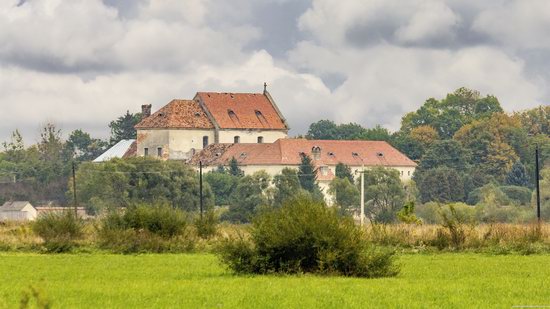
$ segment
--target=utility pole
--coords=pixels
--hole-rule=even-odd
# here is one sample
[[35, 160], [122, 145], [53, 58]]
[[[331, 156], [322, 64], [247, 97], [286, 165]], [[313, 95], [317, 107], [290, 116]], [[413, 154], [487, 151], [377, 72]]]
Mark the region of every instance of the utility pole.
[[203, 218], [203, 186], [202, 167], [202, 161], [203, 160], [199, 161], [199, 181], [200, 199], [200, 215], [201, 221]]
[[539, 224], [541, 220], [540, 201], [540, 186], [539, 181], [540, 183], [539, 163], [539, 148], [538, 144], [536, 144], [535, 155], [535, 160], [536, 186], [536, 193], [537, 213], [537, 217]]
[[78, 218], [77, 200], [76, 183], [76, 182], [75, 163], [73, 159], [72, 164], [72, 168], [73, 186], [73, 198], [74, 206], [75, 218]]
[[364, 191], [364, 164], [362, 164], [361, 179], [361, 195], [360, 199], [361, 203], [360, 225], [363, 226], [364, 224], [365, 210]]

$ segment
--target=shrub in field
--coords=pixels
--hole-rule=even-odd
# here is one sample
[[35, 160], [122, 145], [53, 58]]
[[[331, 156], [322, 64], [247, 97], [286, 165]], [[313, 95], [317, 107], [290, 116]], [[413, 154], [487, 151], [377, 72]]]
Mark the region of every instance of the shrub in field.
[[363, 231], [356, 226], [350, 218], [342, 217], [337, 214], [335, 209], [326, 208], [323, 203], [314, 201], [311, 197], [299, 197], [287, 201], [282, 207], [265, 211], [256, 216], [252, 224], [250, 238], [240, 237], [225, 240], [218, 250], [223, 262], [236, 272], [247, 273], [315, 273], [334, 274], [347, 276], [372, 277], [394, 276], [398, 273], [398, 269], [394, 262], [394, 252], [373, 248], [365, 241]]
[[178, 209], [174, 209], [167, 205], [156, 205], [154, 206], [142, 205], [128, 207], [125, 211], [112, 211], [102, 218], [98, 230], [98, 234], [101, 247], [122, 253], [143, 252], [184, 251], [192, 249], [192, 241], [189, 239], [187, 231], [188, 221], [185, 213]]
[[501, 186], [500, 188], [505, 195], [509, 198], [515, 201], [521, 205], [529, 205], [529, 204], [531, 200], [532, 193], [530, 189], [526, 187], [514, 186]]
[[44, 246], [48, 252], [65, 252], [71, 250], [79, 239], [83, 236], [83, 223], [81, 219], [76, 217], [71, 211], [64, 211], [62, 212], [54, 212], [41, 215], [32, 225], [33, 232], [43, 239], [44, 243]]
[[197, 215], [193, 223], [196, 230], [197, 235], [203, 239], [207, 239], [217, 234], [218, 224], [219, 224], [219, 220], [216, 214], [213, 210], [208, 210], [203, 216]]
[[441, 228], [437, 230], [436, 237], [434, 240], [434, 244], [441, 249], [450, 246], [455, 249], [461, 249], [466, 241], [466, 232], [465, 225], [468, 221], [468, 218], [462, 213], [457, 210], [454, 205], [449, 205], [448, 212], [444, 209], [441, 210], [441, 216], [443, 221]]

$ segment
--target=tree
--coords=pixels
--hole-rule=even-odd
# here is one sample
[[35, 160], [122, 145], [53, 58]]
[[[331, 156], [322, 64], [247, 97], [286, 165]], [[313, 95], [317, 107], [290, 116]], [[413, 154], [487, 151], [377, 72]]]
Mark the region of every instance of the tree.
[[93, 139], [89, 134], [79, 129], [72, 132], [69, 136], [66, 143], [67, 149], [70, 153], [75, 155], [76, 159], [80, 161], [87, 161], [92, 160], [97, 157], [103, 153], [108, 145], [108, 143], [99, 139]]
[[244, 175], [244, 172], [239, 168], [238, 161], [233, 156], [229, 163], [229, 174], [233, 176], [240, 177]]
[[510, 185], [511, 186], [521, 186], [525, 187], [529, 186], [529, 181], [530, 179], [526, 171], [525, 167], [520, 161], [516, 161], [512, 167], [506, 178], [506, 184]]
[[313, 166], [312, 160], [310, 156], [304, 154], [301, 157], [301, 163], [299, 167], [298, 175], [301, 187], [307, 191], [313, 193], [319, 189], [317, 181], [317, 169]]
[[[472, 164], [486, 173], [495, 177], [501, 181], [504, 179], [514, 162], [519, 159], [513, 147], [509, 144], [518, 137], [517, 131], [521, 126], [517, 119], [502, 113], [494, 113], [491, 117], [483, 120], [484, 121], [477, 120], [463, 127], [455, 134], [454, 139], [460, 142], [463, 146], [471, 151], [472, 157]], [[519, 148], [525, 148], [520, 145], [515, 146]]]
[[364, 130], [362, 134], [360, 135], [359, 139], [364, 140], [381, 141], [385, 141], [389, 142], [393, 139], [389, 131], [385, 128], [379, 125], [377, 125], [373, 128], [369, 128]]
[[124, 115], [117, 118], [117, 119], [110, 122], [109, 127], [111, 130], [110, 144], [113, 145], [124, 139], [137, 139], [137, 132], [134, 127], [141, 121], [142, 117], [141, 113], [132, 114], [128, 111]]
[[419, 142], [424, 148], [428, 148], [438, 140], [439, 140], [439, 135], [437, 131], [432, 127], [428, 125], [424, 125], [413, 128], [410, 133], [411, 138]]
[[[79, 201], [95, 213], [107, 208], [125, 207], [138, 203], [148, 203], [153, 204], [161, 202], [169, 203], [173, 207], [188, 211], [198, 211], [200, 203], [199, 178], [197, 172], [189, 166], [173, 161], [163, 161], [152, 158], [141, 157], [125, 159], [115, 159], [99, 164], [87, 162], [81, 164], [77, 172], [77, 186]], [[214, 196], [208, 183], [204, 183], [203, 187], [204, 205], [207, 209], [214, 206]], [[72, 198], [72, 186], [69, 186], [68, 196]]]
[[419, 168], [421, 170], [426, 170], [438, 167], [448, 167], [460, 170], [464, 170], [469, 166], [470, 156], [469, 152], [459, 142], [452, 140], [444, 140], [435, 142], [432, 146], [428, 148], [421, 161]]
[[343, 163], [339, 162], [336, 166], [335, 169], [335, 173], [336, 177], [343, 179], [345, 178], [349, 180], [351, 182], [349, 183], [354, 183], [354, 178], [350, 167]]
[[432, 201], [439, 202], [453, 202], [464, 201], [465, 197], [464, 182], [463, 177], [455, 170], [448, 167], [438, 167], [416, 173], [415, 172], [416, 183], [420, 193], [421, 201], [424, 203]]
[[214, 194], [215, 198], [215, 204], [219, 206], [228, 205], [230, 204], [230, 197], [236, 187], [238, 183], [238, 177], [232, 175], [224, 172], [213, 171], [205, 174], [204, 179], [210, 186]]
[[10, 142], [5, 142], [2, 144], [4, 149], [4, 153], [5, 157], [4, 160], [10, 161], [15, 163], [22, 162], [25, 158], [25, 147], [24, 143], [23, 138], [18, 130], [15, 130], [12, 134]]
[[448, 94], [445, 99], [441, 100], [430, 98], [416, 111], [405, 115], [402, 119], [401, 131], [405, 132], [409, 132], [415, 127], [427, 125], [432, 126], [438, 133], [441, 138], [446, 139], [452, 138], [456, 131], [465, 125], [477, 120], [483, 119], [491, 116], [492, 114], [502, 112], [502, 109], [496, 97], [491, 96], [481, 97], [478, 91], [468, 89], [463, 87], [458, 89], [453, 93]]
[[404, 132], [400, 131], [393, 134], [392, 139], [392, 145], [408, 157], [413, 160], [417, 160], [421, 159], [424, 154], [425, 150], [424, 146], [419, 141], [412, 138], [408, 132]]
[[329, 187], [329, 193], [333, 198], [333, 204], [337, 206], [340, 214], [343, 215], [351, 215], [358, 208], [360, 199], [360, 192], [358, 188], [350, 182], [348, 178], [342, 178], [336, 177], [330, 182]]
[[366, 216], [375, 222], [380, 222], [387, 223], [395, 221], [397, 212], [403, 207], [405, 196], [405, 191], [399, 177], [399, 172], [394, 169], [380, 167], [376, 167], [365, 172], [365, 186]]
[[239, 182], [231, 197], [231, 204], [227, 213], [222, 216], [222, 219], [237, 223], [248, 223], [260, 207], [268, 205], [267, 191], [270, 181], [270, 176], [264, 171], [258, 171], [251, 175], [245, 176], [239, 179]]
[[360, 125], [356, 123], [349, 123], [347, 124], [342, 124], [338, 125], [337, 130], [337, 134], [336, 139], [341, 140], [357, 140], [359, 139], [366, 134], [366, 130]]
[[285, 201], [295, 196], [302, 190], [299, 179], [297, 170], [290, 168], [284, 168], [279, 175], [274, 176], [273, 183], [274, 187], [273, 198], [273, 206], [277, 207], [281, 206]]
[[328, 120], [321, 120], [311, 124], [308, 131], [306, 135], [308, 139], [313, 139], [324, 140], [337, 139], [338, 135], [338, 128], [336, 124], [332, 121]]

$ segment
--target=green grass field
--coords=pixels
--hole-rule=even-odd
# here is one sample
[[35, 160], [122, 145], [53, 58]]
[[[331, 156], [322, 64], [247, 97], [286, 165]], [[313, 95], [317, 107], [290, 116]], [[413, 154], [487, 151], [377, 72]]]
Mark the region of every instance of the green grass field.
[[18, 307], [23, 291], [31, 286], [39, 287], [50, 300], [53, 308], [121, 308], [144, 307], [171, 308], [179, 307], [232, 308], [308, 308], [437, 307], [454, 308], [475, 307], [510, 307], [516, 305], [550, 305], [550, 255], [520, 256], [516, 255], [494, 256], [475, 254], [430, 254], [404, 255], [398, 258], [403, 270], [398, 277], [383, 279], [368, 279], [308, 276], [236, 276], [226, 271], [219, 264], [215, 256], [206, 254], [158, 255], [146, 255], [72, 254], [50, 255], [6, 253], [0, 255], [0, 307], [13, 308]]

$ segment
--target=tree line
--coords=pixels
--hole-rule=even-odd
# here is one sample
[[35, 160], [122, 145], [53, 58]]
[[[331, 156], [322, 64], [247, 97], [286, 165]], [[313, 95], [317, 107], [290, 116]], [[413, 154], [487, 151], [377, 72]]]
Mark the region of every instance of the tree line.
[[[313, 139], [385, 140], [419, 164], [411, 182], [402, 183], [396, 171], [379, 168], [369, 170], [365, 175], [365, 199], [369, 218], [378, 221], [397, 221], [405, 205], [416, 205], [421, 208], [428, 203], [459, 203], [478, 206], [478, 210], [491, 203], [503, 207], [492, 212], [505, 209], [528, 210], [532, 203], [532, 192], [534, 185], [535, 147], [539, 147], [542, 167], [543, 215], [550, 217], [550, 201], [545, 200], [544, 184], [550, 180], [550, 170], [546, 166], [550, 153], [550, 106], [542, 106], [512, 113], [504, 112], [497, 98], [491, 95], [485, 96], [474, 90], [461, 88], [440, 99], [429, 98], [418, 109], [403, 116], [399, 130], [394, 133], [379, 125], [367, 128], [355, 123], [337, 124], [329, 120], [321, 120], [311, 124], [305, 138]], [[110, 122], [111, 136], [108, 140], [98, 139], [81, 130], [74, 130], [65, 141], [60, 131], [52, 123], [43, 126], [38, 143], [27, 147], [18, 131], [13, 132], [11, 140], [4, 142], [0, 157], [0, 202], [10, 199], [24, 199], [36, 202], [53, 200], [60, 204], [71, 203], [70, 175], [72, 162], [77, 163], [81, 202], [94, 211], [113, 205], [121, 205], [160, 197], [183, 209], [194, 209], [198, 203], [191, 196], [196, 194], [197, 175], [192, 169], [173, 162], [163, 162], [140, 158], [125, 160], [115, 160], [99, 165], [88, 162], [122, 139], [136, 138], [134, 126], [141, 118], [141, 114], [127, 113]], [[235, 161], [228, 167], [221, 167], [205, 175], [208, 205], [228, 206], [227, 219], [244, 222], [261, 205], [277, 206], [292, 194], [309, 194], [320, 200], [326, 195], [330, 195], [342, 214], [356, 214], [360, 196], [358, 175], [352, 175], [348, 167], [342, 164], [337, 165], [336, 177], [331, 183], [327, 192], [321, 192], [315, 177], [315, 168], [306, 155], [298, 169], [287, 169], [272, 177], [263, 172], [244, 176]]]

